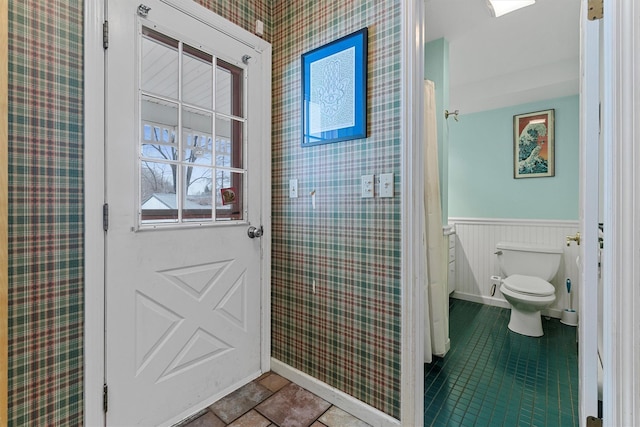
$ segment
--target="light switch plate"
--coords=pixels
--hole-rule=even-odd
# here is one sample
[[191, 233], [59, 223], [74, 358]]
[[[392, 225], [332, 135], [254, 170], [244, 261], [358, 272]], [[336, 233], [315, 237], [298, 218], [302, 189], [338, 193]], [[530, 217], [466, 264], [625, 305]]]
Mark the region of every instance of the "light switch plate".
[[289, 198], [297, 198], [298, 196], [298, 180], [296, 179], [290, 179], [289, 184]]
[[393, 173], [386, 173], [379, 176], [380, 185], [379, 192], [379, 197], [385, 198], [389, 198], [394, 197], [394, 177]]
[[374, 175], [361, 175], [361, 198], [374, 198]]

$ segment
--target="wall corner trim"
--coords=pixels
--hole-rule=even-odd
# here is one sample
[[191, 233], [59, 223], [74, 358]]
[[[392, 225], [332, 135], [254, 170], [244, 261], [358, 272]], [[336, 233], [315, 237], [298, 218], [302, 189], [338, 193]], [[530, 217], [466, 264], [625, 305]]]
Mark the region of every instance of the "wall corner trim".
[[422, 425], [424, 421], [424, 335], [426, 330], [424, 311], [424, 280], [422, 262], [418, 257], [421, 252], [423, 224], [422, 183], [416, 184], [422, 175], [422, 149], [424, 138], [423, 116], [424, 112], [424, 57], [425, 25], [424, 2], [420, 0], [401, 1], [401, 184], [402, 201], [401, 206], [401, 304], [401, 356], [400, 415], [403, 425]]

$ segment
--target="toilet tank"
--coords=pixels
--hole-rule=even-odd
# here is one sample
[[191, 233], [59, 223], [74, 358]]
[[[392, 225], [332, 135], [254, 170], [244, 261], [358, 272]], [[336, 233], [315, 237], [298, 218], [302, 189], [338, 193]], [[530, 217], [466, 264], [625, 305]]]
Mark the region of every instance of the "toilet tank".
[[501, 270], [507, 277], [515, 274], [519, 274], [539, 277], [549, 282], [556, 274], [558, 270], [563, 252], [563, 248], [546, 245], [541, 245], [524, 243], [500, 242], [496, 244], [498, 262]]

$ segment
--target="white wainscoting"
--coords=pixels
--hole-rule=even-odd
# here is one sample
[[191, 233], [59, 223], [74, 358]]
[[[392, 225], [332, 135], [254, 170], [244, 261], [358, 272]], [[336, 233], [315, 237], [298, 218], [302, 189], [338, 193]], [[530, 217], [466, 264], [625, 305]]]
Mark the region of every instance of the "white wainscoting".
[[495, 295], [491, 295], [492, 283], [490, 277], [503, 275], [498, 266], [495, 247], [497, 242], [518, 242], [553, 245], [564, 249], [564, 255], [558, 272], [552, 283], [556, 289], [556, 301], [544, 314], [550, 316], [560, 318], [563, 309], [570, 307], [566, 287], [566, 278], [571, 279], [572, 307], [577, 310], [580, 286], [576, 261], [580, 249], [573, 242], [569, 248], [566, 244], [566, 236], [575, 235], [579, 228], [579, 221], [541, 220], [500, 219], [456, 218], [449, 217], [449, 224], [455, 226], [456, 240], [456, 252], [455, 291], [451, 296], [461, 299], [509, 308], [497, 285]]

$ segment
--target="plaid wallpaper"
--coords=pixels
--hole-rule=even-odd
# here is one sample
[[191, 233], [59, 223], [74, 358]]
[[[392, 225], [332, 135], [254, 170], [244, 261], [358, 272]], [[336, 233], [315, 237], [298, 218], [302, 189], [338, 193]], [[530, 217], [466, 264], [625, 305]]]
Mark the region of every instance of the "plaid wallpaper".
[[256, 20], [261, 20], [264, 24], [264, 35], [261, 37], [268, 42], [272, 41], [272, 18], [271, 4], [273, 0], [231, 0], [227, 1], [221, 0], [193, 0], [197, 3], [209, 9], [228, 20], [243, 28], [249, 32], [255, 34]]
[[22, 0], [9, 2], [9, 308], [9, 424], [17, 426], [56, 425], [78, 425], [82, 423], [83, 363], [83, 148], [82, 0]]
[[[397, 418], [400, 413], [400, 356], [401, 334], [400, 291], [400, 196], [399, 192], [400, 152], [400, 3], [392, 0], [334, 0], [321, 2], [303, 1], [275, 1], [273, 7], [273, 176], [272, 356]], [[360, 29], [369, 27], [368, 92], [368, 139], [301, 148], [300, 80], [300, 54]], [[360, 194], [361, 174], [395, 173], [395, 198], [361, 199]], [[298, 199], [288, 199], [288, 179], [299, 179]], [[316, 208], [312, 207], [310, 193], [315, 190]], [[315, 279], [317, 292], [311, 291]]]

